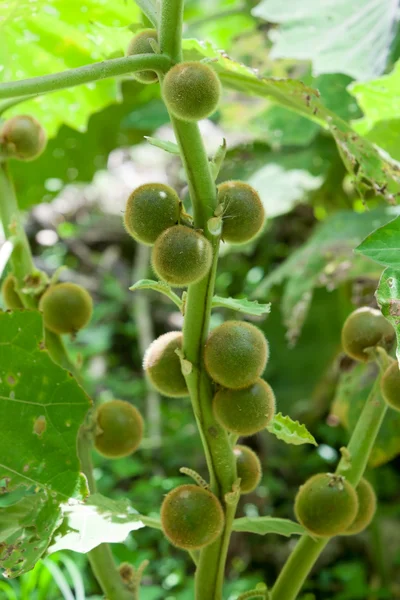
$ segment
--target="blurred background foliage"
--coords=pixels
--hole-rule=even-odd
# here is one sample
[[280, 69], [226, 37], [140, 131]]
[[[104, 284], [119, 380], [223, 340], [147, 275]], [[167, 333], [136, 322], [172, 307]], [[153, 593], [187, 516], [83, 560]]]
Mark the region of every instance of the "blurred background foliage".
[[[271, 314], [258, 323], [269, 340], [272, 355], [265, 376], [275, 390], [279, 410], [303, 421], [318, 441], [320, 447], [289, 447], [264, 433], [245, 441], [259, 453], [264, 469], [261, 487], [240, 501], [239, 515], [268, 515], [293, 518], [293, 499], [299, 484], [316, 471], [332, 471], [375, 375], [363, 366], [356, 366], [341, 353], [339, 329], [353, 307], [375, 304], [374, 293], [382, 268], [352, 252], [365, 236], [397, 215], [400, 211], [369, 191], [363, 200], [347, 172], [332, 137], [316, 123], [265, 98], [248, 97], [236, 91], [225, 91], [219, 110], [212, 120], [200, 123], [210, 155], [226, 137], [229, 151], [218, 180], [245, 179], [257, 186], [269, 217], [262, 237], [240, 248], [223, 245], [215, 293], [272, 302]], [[142, 351], [155, 336], [182, 325], [182, 317], [167, 299], [152, 292], [128, 292], [128, 287], [139, 278], [151, 276], [148, 251], [135, 244], [124, 231], [121, 218], [128, 193], [136, 186], [149, 181], [169, 182], [187, 202], [187, 189], [180, 159], [146, 143], [145, 135], [172, 141], [173, 137], [157, 86], [143, 86], [129, 78], [57, 92], [7, 108], [4, 116], [28, 111], [42, 120], [51, 138], [44, 154], [32, 164], [11, 163], [20, 204], [26, 211], [26, 226], [38, 267], [50, 273], [65, 266], [60, 278], [84, 284], [96, 300], [92, 324], [67, 345], [81, 366], [86, 389], [97, 403], [114, 397], [133, 401], [147, 418], [147, 434], [142, 449], [131, 457], [112, 462], [95, 455], [95, 474], [100, 492], [113, 498], [128, 497], [139, 512], [157, 514], [164, 494], [185, 480], [178, 468], [188, 466], [205, 475], [205, 463], [188, 399], [164, 399], [148, 388], [141, 370]], [[400, 37], [394, 0], [337, 2], [333, 15], [315, 0], [306, 3], [244, 0], [187, 0], [184, 37], [208, 41], [265, 76], [295, 78], [319, 90], [324, 104], [394, 159], [400, 159], [400, 62]], [[4, 81], [58, 71], [121, 54], [133, 31], [142, 26], [140, 13], [131, 0], [110, 3], [93, 1], [34, 0], [4, 3], [0, 8], [0, 76]], [[388, 415], [368, 472], [380, 499], [378, 515], [368, 531], [353, 538], [335, 538], [325, 551], [300, 600], [372, 600], [400, 598], [400, 417]], [[118, 560], [138, 563], [149, 559], [140, 600], [190, 600], [193, 596], [193, 568], [185, 554], [170, 546], [157, 531], [146, 528], [133, 532], [125, 543], [112, 546]], [[9, 600], [94, 600], [101, 595], [84, 556], [63, 551], [40, 562], [33, 571], [11, 582], [0, 580], [0, 597]], [[235, 533], [231, 543], [227, 572], [227, 599], [232, 600], [262, 580], [272, 583], [295, 541], [270, 535], [265, 537]], [[213, 314], [213, 325], [236, 314], [219, 309]]]

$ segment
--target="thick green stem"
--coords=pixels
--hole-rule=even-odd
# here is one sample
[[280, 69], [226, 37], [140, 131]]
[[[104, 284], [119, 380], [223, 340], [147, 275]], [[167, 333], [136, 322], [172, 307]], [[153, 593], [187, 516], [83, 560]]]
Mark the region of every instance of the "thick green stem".
[[[343, 455], [335, 473], [345, 476], [352, 485], [357, 486], [364, 473], [372, 449], [386, 412], [387, 407], [379, 393], [380, 375], [376, 381], [359, 418], [347, 448], [349, 456]], [[315, 540], [305, 534], [300, 540], [282, 570], [271, 592], [271, 600], [295, 600], [318, 557], [331, 538], [324, 538]]]
[[140, 54], [142, 55], [131, 56], [106, 60], [98, 63], [95, 63], [53, 74], [0, 84], [0, 98], [10, 98], [28, 96], [33, 96], [61, 89], [69, 88], [80, 85], [107, 78], [125, 75], [138, 71], [148, 69], [162, 72], [167, 70], [170, 65], [170, 58], [161, 54]]

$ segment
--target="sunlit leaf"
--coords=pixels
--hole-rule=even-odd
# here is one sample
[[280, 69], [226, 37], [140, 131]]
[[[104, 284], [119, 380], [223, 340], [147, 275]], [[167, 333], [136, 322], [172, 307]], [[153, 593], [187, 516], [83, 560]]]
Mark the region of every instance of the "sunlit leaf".
[[251, 301], [246, 298], [237, 299], [229, 297], [230, 298], [225, 298], [218, 296], [214, 296], [212, 302], [212, 308], [221, 307], [226, 308], [243, 313], [256, 316], [261, 316], [269, 313], [271, 309], [271, 305], [269, 302], [268, 304], [258, 303], [258, 301]]
[[172, 291], [169, 285], [164, 282], [160, 281], [156, 281], [147, 279], [144, 279], [137, 282], [129, 288], [132, 291], [148, 289], [151, 290], [156, 291], [166, 296], [173, 301], [180, 310], [182, 309], [182, 301], [180, 297]]
[[293, 421], [289, 416], [285, 416], [280, 413], [276, 414], [271, 423], [267, 426], [267, 430], [274, 435], [280, 440], [288, 444], [297, 445], [308, 444], [318, 445], [315, 439], [307, 429], [304, 424], [301, 424], [297, 421]]
[[400, 216], [391, 221], [370, 234], [356, 249], [357, 252], [385, 266], [395, 269], [400, 269]]
[[383, 272], [380, 279], [378, 287], [375, 294], [377, 301], [382, 313], [395, 329], [397, 341], [397, 349], [396, 354], [400, 365], [400, 270], [390, 268], [386, 268]]
[[266, 516], [267, 517], [244, 517], [233, 520], [233, 531], [254, 533], [259, 535], [276, 534], [288, 537], [295, 535], [302, 535], [306, 533], [306, 531], [302, 525], [288, 519], [270, 517]]

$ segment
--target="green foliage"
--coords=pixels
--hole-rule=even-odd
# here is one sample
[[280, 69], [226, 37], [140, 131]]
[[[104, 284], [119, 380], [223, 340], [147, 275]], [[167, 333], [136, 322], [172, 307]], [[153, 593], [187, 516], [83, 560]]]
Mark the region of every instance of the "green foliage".
[[400, 281], [400, 275], [398, 270], [390, 268], [386, 268], [382, 273], [376, 293], [376, 299], [383, 315], [391, 324], [396, 332], [397, 344], [396, 354], [398, 359], [400, 359], [400, 330], [399, 313], [400, 291], [399, 287]]
[[398, 256], [398, 251], [400, 247], [400, 217], [396, 217], [395, 219], [374, 231], [356, 248], [357, 252], [385, 266], [397, 269], [400, 267], [400, 262]]
[[254, 533], [259, 535], [276, 534], [288, 537], [295, 535], [302, 535], [305, 533], [305, 529], [299, 524], [288, 519], [275, 518], [267, 516], [265, 517], [244, 517], [235, 519], [233, 526], [233, 530], [236, 531]]
[[267, 427], [268, 431], [287, 444], [299, 445], [306, 444], [312, 444], [316, 446], [318, 445], [315, 439], [307, 429], [304, 424], [301, 424], [297, 421], [293, 421], [288, 415], [284, 416], [280, 412], [275, 415], [271, 422]]
[[8, 495], [18, 492], [11, 504], [0, 512], [10, 527], [2, 536], [3, 543], [0, 554], [0, 565], [13, 577], [31, 569], [46, 549], [60, 516], [60, 504], [75, 494], [81, 484], [78, 461], [75, 448], [78, 429], [89, 406], [88, 398], [70, 374], [52, 362], [43, 346], [42, 320], [37, 312], [20, 311], [15, 313], [0, 313], [0, 338], [1, 366], [0, 370], [1, 442], [2, 464], [0, 468], [0, 477]]

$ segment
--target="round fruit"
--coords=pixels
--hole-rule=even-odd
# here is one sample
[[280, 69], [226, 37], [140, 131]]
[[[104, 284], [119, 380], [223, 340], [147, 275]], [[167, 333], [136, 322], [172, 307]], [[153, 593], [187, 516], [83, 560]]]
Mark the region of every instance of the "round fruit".
[[365, 362], [367, 362], [372, 359], [365, 349], [381, 345], [385, 347], [389, 347], [394, 339], [395, 333], [393, 328], [389, 322], [385, 319], [379, 310], [374, 309], [367, 307], [363, 307], [356, 310], [348, 316], [343, 326], [342, 333], [342, 345], [345, 352], [354, 359]]
[[161, 521], [164, 533], [173, 545], [183, 549], [192, 550], [203, 548], [217, 539], [221, 533], [224, 525], [224, 513], [220, 502], [216, 496], [208, 490], [192, 484], [186, 484], [178, 487], [168, 493], [163, 502], [161, 509]]
[[275, 413], [275, 397], [272, 388], [263, 379], [259, 379], [254, 383], [245, 389], [227, 389], [223, 388], [218, 391], [214, 397], [213, 404], [214, 415], [219, 423], [230, 432], [245, 436], [250, 436], [264, 429], [271, 421]]
[[203, 279], [208, 272], [212, 262], [212, 248], [210, 242], [203, 236], [194, 230], [182, 225], [176, 225], [163, 232], [157, 239], [152, 252], [152, 264], [155, 272], [160, 279], [173, 286], [183, 287]]
[[349, 527], [345, 530], [344, 535], [353, 535], [361, 532], [369, 526], [374, 516], [376, 509], [377, 501], [374, 489], [368, 481], [364, 478], [360, 480], [356, 490], [359, 505], [357, 514], [354, 520]]
[[137, 449], [141, 442], [143, 435], [143, 420], [141, 415], [137, 409], [128, 402], [119, 400], [113, 400], [100, 405], [96, 412], [96, 431], [94, 444], [97, 451], [104, 456], [110, 458], [119, 458], [127, 456], [131, 454]]
[[176, 65], [169, 70], [165, 77], [163, 84], [163, 93], [165, 102], [169, 111], [177, 118], [186, 121], [196, 121], [209, 117], [216, 109], [219, 102], [221, 91], [221, 86], [218, 78], [212, 68], [205, 64], [198, 62], [185, 62]]
[[15, 277], [10, 273], [3, 282], [1, 287], [1, 291], [5, 305], [7, 309], [12, 310], [20, 309], [24, 307], [22, 302], [16, 290], [16, 282]]
[[124, 219], [125, 228], [132, 237], [143, 244], [152, 245], [163, 231], [177, 224], [180, 213], [180, 203], [179, 198], [176, 193], [171, 187], [164, 184], [156, 183], [152, 183], [143, 185], [134, 190], [128, 198]]
[[309, 479], [300, 487], [295, 500], [295, 512], [298, 520], [311, 534], [322, 537], [331, 537], [342, 533], [349, 527], [356, 517], [358, 509], [358, 501], [357, 494], [353, 486], [342, 477], [330, 474], [317, 474]]
[[46, 328], [55, 333], [60, 334], [74, 334], [86, 325], [91, 318], [93, 305], [91, 297], [87, 291], [80, 286], [73, 283], [59, 283], [49, 287], [40, 300], [39, 307], [43, 314], [44, 323]]
[[267, 341], [261, 331], [252, 324], [241, 321], [227, 321], [213, 330], [209, 336], [205, 346], [204, 358], [207, 371], [213, 380], [225, 387], [233, 389], [244, 388], [255, 382], [265, 369], [269, 353]]
[[46, 145], [46, 135], [44, 130], [38, 121], [29, 115], [20, 115], [11, 118], [4, 123], [0, 130], [0, 146], [3, 146], [7, 155], [21, 160], [28, 161], [35, 159], [42, 153]]
[[177, 349], [182, 351], [183, 336], [181, 331], [172, 331], [162, 335], [152, 342], [145, 353], [143, 361], [143, 367], [152, 384], [162, 394], [168, 397], [179, 397], [188, 396], [188, 391], [185, 379], [182, 373], [180, 359], [176, 352]]
[[[127, 52], [127, 56], [142, 54], [155, 54], [149, 40], [155, 40], [157, 43], [157, 32], [153, 29], [145, 29], [132, 38], [128, 46]], [[134, 73], [133, 76], [136, 80], [144, 84], [150, 84], [156, 82], [158, 78], [157, 74], [151, 70], [146, 70], [144, 71], [139, 71]]]
[[222, 236], [223, 240], [235, 244], [239, 244], [247, 242], [254, 238], [261, 229], [264, 223], [265, 215], [264, 208], [257, 192], [249, 185], [240, 181], [227, 181], [218, 186], [218, 201], [223, 207], [223, 225]]
[[260, 482], [262, 472], [260, 460], [253, 450], [246, 446], [242, 445], [238, 445], [234, 447], [233, 452], [236, 459], [237, 469], [237, 476], [241, 478], [240, 487], [242, 494], [246, 494], [251, 492], [256, 489]]
[[386, 370], [381, 380], [381, 392], [384, 399], [389, 406], [395, 410], [400, 411], [400, 373], [397, 361], [394, 361]]

